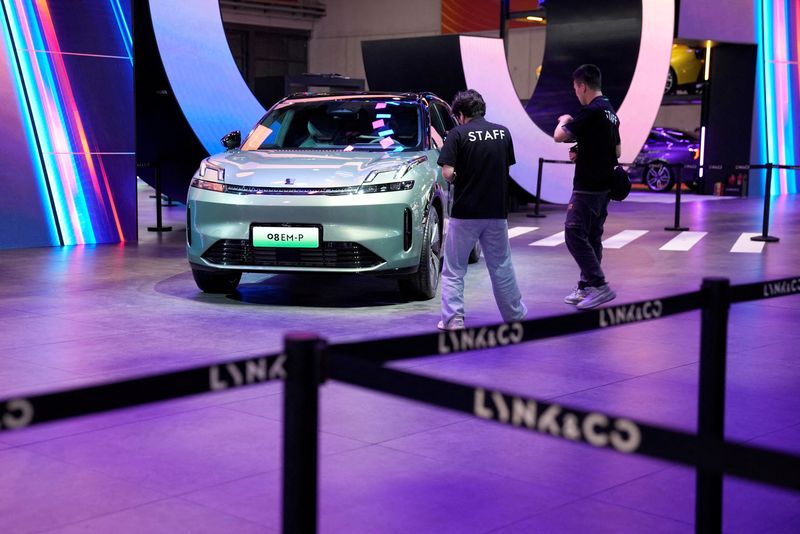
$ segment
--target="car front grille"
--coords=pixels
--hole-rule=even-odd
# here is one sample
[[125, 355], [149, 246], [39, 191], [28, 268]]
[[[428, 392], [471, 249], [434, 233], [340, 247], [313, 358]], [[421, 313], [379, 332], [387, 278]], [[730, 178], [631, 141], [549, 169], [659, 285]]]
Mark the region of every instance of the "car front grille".
[[212, 264], [248, 266], [276, 267], [331, 268], [367, 268], [376, 266], [384, 262], [382, 258], [358, 243], [346, 242], [324, 242], [320, 248], [291, 248], [255, 247], [247, 240], [229, 240], [218, 240], [201, 256]]

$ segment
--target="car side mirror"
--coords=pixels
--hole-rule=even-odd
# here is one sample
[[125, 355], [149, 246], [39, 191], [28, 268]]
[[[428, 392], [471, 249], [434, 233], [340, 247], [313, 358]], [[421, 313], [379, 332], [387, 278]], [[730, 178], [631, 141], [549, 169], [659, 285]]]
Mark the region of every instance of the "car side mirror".
[[241, 134], [239, 130], [235, 130], [225, 135], [221, 140], [221, 142], [225, 148], [229, 150], [237, 148], [241, 145]]

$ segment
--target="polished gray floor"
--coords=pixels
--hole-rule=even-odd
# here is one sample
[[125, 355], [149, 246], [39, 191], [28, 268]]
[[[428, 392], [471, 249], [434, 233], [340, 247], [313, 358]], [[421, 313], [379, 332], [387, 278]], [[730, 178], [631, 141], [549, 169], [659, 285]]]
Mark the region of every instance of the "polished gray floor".
[[[285, 331], [315, 331], [335, 342], [432, 331], [438, 319], [438, 301], [404, 303], [392, 281], [356, 277], [246, 276], [237, 295], [212, 297], [196, 290], [183, 253], [184, 208], [165, 208], [165, 218], [177, 231], [157, 235], [143, 229], [153, 222], [152, 200], [142, 188], [140, 242], [122, 245], [0, 251], [0, 397], [53, 390], [279, 350]], [[503, 532], [693, 532], [694, 475], [691, 470], [531, 434], [336, 383], [322, 386], [320, 532]], [[136, 408], [0, 434], [0, 531], [5, 532], [278, 532], [280, 525], [281, 385], [271, 384]], [[513, 348], [421, 359], [400, 364], [420, 373], [514, 392], [687, 430], [696, 428], [699, 314], [695, 312], [653, 322], [538, 342]], [[758, 252], [730, 252], [743, 233], [760, 231], [761, 200], [687, 198], [682, 222], [704, 235], [687, 250], [660, 250], [675, 235], [662, 229], [672, 223], [673, 205], [663, 196], [642, 194], [612, 207], [605, 235], [640, 236], [606, 252], [604, 263], [619, 303], [695, 290], [704, 276], [725, 276], [738, 283], [800, 275], [800, 205], [796, 197], [776, 197], [771, 232], [782, 239]], [[800, 454], [800, 296], [792, 296], [732, 306], [730, 320], [726, 432], [728, 438]], [[571, 311], [561, 300], [574, 284], [577, 273], [564, 246], [531, 245], [562, 231], [563, 207], [545, 207], [546, 219], [511, 215], [513, 261], [531, 318]], [[726, 477], [723, 524], [726, 532], [800, 532], [800, 494]], [[499, 321], [483, 262], [471, 267], [467, 279], [467, 325]]]

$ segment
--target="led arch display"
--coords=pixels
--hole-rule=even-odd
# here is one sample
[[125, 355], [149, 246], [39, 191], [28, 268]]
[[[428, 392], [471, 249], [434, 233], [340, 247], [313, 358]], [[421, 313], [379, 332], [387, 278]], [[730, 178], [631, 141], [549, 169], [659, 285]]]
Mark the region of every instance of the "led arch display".
[[[597, 19], [598, 2], [586, 0], [564, 0], [548, 10], [547, 44], [540, 81], [527, 110], [523, 108], [512, 84], [502, 43], [499, 39], [467, 36], [448, 36], [363, 42], [362, 48], [368, 81], [371, 89], [410, 91], [428, 89], [449, 100], [457, 90], [469, 87], [482, 93], [487, 103], [487, 119], [507, 125], [514, 137], [517, 163], [511, 170], [512, 178], [529, 192], [535, 192], [538, 158], [566, 160], [566, 146], [553, 143], [552, 132], [557, 115], [576, 111], [579, 105], [571, 89], [571, 71], [584, 62], [595, 62], [606, 72], [606, 83], [623, 86], [608, 91], [621, 121], [622, 161], [632, 161], [644, 143], [660, 106], [672, 43], [674, 8], [673, 2], [661, 0], [627, 0], [602, 4], [603, 18]], [[572, 167], [550, 165], [542, 185], [542, 199], [558, 203], [566, 203], [571, 193]], [[596, 31], [588, 39], [585, 27], [595, 27]], [[542, 89], [549, 89], [549, 94], [541, 94]]]

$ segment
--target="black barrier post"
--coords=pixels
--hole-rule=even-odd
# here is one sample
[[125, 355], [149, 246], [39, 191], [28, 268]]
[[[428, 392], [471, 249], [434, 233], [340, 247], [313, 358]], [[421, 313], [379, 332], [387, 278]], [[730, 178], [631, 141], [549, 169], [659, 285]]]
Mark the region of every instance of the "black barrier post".
[[152, 232], [163, 232], [172, 230], [172, 226], [162, 226], [162, 196], [161, 189], [160, 166], [157, 162], [153, 167], [155, 176], [155, 180], [156, 212], [156, 226], [151, 226], [146, 229]]
[[284, 534], [314, 534], [317, 528], [318, 442], [318, 389], [322, 379], [322, 352], [325, 342], [315, 334], [299, 333], [289, 333], [284, 337], [285, 352], [287, 357], [284, 393], [283, 476], [282, 530]]
[[[729, 280], [725, 278], [704, 278], [701, 289], [703, 296], [703, 304], [701, 320], [701, 342], [699, 378], [698, 435], [702, 448], [721, 445], [724, 441], [726, 350], [728, 312], [730, 305], [730, 287]], [[696, 480], [695, 531], [699, 533], [722, 533], [722, 505], [723, 477], [721, 473], [713, 473], [698, 467]]]
[[688, 231], [690, 228], [681, 226], [680, 222], [681, 210], [682, 177], [684, 167], [681, 163], [672, 168], [677, 168], [676, 174], [676, 186], [675, 205], [674, 226], [663, 228], [667, 231]]
[[773, 242], [778, 242], [780, 238], [768, 235], [770, 206], [771, 198], [771, 185], [772, 171], [774, 167], [773, 163], [768, 162], [765, 167], [766, 169], [766, 179], [763, 217], [762, 232], [761, 236], [754, 236], [750, 239], [754, 241]]
[[537, 183], [536, 192], [535, 209], [533, 214], [527, 214], [527, 217], [534, 218], [542, 218], [547, 216], [539, 213], [540, 208], [541, 189], [544, 159], [540, 157], [538, 161], [538, 166]]

